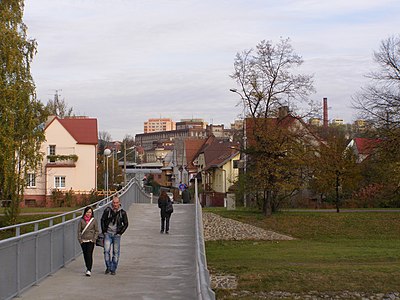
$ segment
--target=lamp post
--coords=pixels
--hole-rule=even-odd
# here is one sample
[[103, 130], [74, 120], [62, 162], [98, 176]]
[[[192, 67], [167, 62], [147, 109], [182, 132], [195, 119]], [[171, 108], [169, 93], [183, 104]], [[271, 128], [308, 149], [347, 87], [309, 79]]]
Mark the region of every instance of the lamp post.
[[[241, 93], [236, 90], [238, 89], [230, 89], [230, 93], [231, 92], [238, 94], [241, 98], [243, 102], [243, 126], [242, 124], [243, 130], [243, 158], [244, 162], [243, 171], [246, 177], [247, 169], [247, 142], [246, 113], [247, 112], [246, 108], [247, 108], [245, 99]], [[247, 198], [247, 194], [245, 190], [244, 195], [244, 207], [246, 207]]]
[[106, 161], [106, 172], [105, 179], [106, 193], [106, 197], [108, 197], [109, 189], [108, 176], [109, 178], [108, 165], [108, 158], [111, 154], [112, 153], [110, 149], [106, 148], [108, 149], [105, 149], [103, 155], [104, 153], [104, 158]]

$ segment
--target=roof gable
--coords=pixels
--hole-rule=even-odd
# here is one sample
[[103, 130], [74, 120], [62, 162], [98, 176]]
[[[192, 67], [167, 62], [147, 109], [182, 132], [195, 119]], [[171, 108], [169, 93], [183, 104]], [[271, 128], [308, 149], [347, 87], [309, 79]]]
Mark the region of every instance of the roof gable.
[[97, 131], [97, 119], [93, 118], [76, 118], [74, 117], [61, 119], [55, 116], [47, 125], [45, 129], [47, 128], [57, 119], [61, 125], [65, 128], [72, 137], [76, 140], [77, 144], [85, 144], [96, 145], [98, 144]]

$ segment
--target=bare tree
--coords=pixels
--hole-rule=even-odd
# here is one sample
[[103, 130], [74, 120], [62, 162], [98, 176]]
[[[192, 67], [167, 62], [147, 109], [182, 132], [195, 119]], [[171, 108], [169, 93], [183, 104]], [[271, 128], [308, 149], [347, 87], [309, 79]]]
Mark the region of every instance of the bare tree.
[[392, 36], [382, 41], [380, 46], [379, 51], [374, 52], [374, 61], [378, 64], [378, 69], [366, 75], [370, 79], [370, 83], [364, 87], [353, 98], [353, 106], [358, 110], [361, 117], [369, 121], [377, 127], [396, 128], [400, 126], [400, 36]]
[[234, 73], [230, 76], [239, 84], [242, 101], [252, 118], [262, 117], [266, 118], [276, 113], [276, 110], [281, 106], [288, 105], [288, 100], [297, 101], [306, 101], [308, 96], [314, 91], [312, 77], [312, 75], [298, 74], [294, 74], [294, 70], [303, 63], [302, 57], [295, 53], [289, 39], [281, 39], [279, 43], [275, 45], [270, 41], [262, 41], [256, 46], [256, 50], [252, 49], [237, 53], [234, 64]]
[[69, 117], [73, 115], [73, 108], [71, 107], [69, 108], [65, 100], [66, 99], [60, 99], [59, 90], [56, 90], [54, 95], [54, 99], [53, 100], [49, 100], [46, 106], [46, 107], [51, 115], [54, 115], [60, 118]]

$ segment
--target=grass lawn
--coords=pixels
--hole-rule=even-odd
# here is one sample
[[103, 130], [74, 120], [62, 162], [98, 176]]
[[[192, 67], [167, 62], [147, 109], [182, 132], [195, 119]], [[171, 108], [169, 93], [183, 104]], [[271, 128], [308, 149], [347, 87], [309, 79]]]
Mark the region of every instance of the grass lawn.
[[[230, 212], [225, 209], [216, 208], [205, 210], [276, 232], [290, 235], [297, 239], [292, 241], [218, 241], [206, 242], [207, 263], [211, 273], [234, 274], [238, 277], [238, 289], [255, 292], [268, 291], [304, 292], [315, 291], [324, 292], [353, 291], [374, 293], [396, 291], [400, 290], [400, 212], [354, 212], [350, 213], [282, 212], [266, 219], [259, 211], [247, 209], [239, 209]], [[229, 294], [229, 291], [216, 290], [217, 296]]]
[[[77, 208], [66, 207], [58, 208], [44, 208], [37, 207], [33, 208], [22, 208], [19, 216], [18, 217], [18, 223], [23, 223], [47, 218], [77, 209]], [[16, 235], [13, 229], [8, 231], [0, 231], [0, 240], [14, 236]], [[4, 214], [4, 208], [0, 208], [0, 223], [0, 227], [6, 226], [5, 222], [5, 218], [2, 214]], [[33, 231], [34, 227], [33, 225], [28, 225], [21, 228], [21, 234], [24, 233]], [[49, 221], [45, 222], [41, 222], [39, 225], [39, 229], [45, 228], [49, 226]], [[59, 224], [62, 220], [61, 218], [57, 218], [53, 220], [53, 224]], [[66, 217], [66, 221], [72, 218], [72, 214]]]

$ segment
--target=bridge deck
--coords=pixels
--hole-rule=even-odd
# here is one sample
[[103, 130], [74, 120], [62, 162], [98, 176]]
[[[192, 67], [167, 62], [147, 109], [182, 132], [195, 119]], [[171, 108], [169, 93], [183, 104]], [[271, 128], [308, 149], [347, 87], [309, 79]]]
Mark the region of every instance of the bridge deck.
[[160, 234], [160, 220], [158, 207], [154, 204], [133, 204], [128, 212], [129, 226], [121, 241], [121, 255], [116, 275], [104, 275], [105, 269], [102, 248], [96, 247], [94, 254], [94, 263], [91, 277], [84, 276], [84, 263], [82, 255], [54, 274], [48, 277], [38, 284], [21, 294], [19, 298], [43, 300], [50, 299], [80, 299], [87, 297], [95, 299], [197, 299], [196, 292], [195, 239], [195, 208], [193, 204], [175, 205], [170, 224], [170, 235]]

